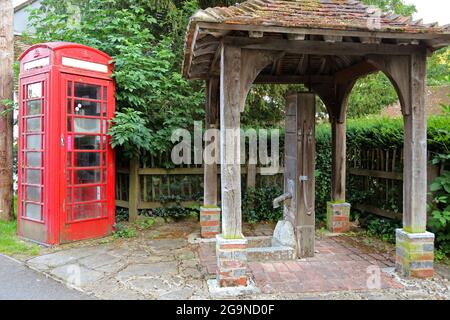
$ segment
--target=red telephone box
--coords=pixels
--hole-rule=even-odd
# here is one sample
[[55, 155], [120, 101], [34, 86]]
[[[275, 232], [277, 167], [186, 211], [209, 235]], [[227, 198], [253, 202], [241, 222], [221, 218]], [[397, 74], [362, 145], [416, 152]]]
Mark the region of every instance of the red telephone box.
[[114, 83], [111, 78], [113, 67], [110, 56], [98, 50], [80, 44], [57, 42], [34, 45], [20, 56], [19, 105], [18, 194], [18, 232], [21, 237], [47, 244], [56, 244], [108, 235], [112, 232], [115, 216], [114, 190], [115, 178], [114, 153], [109, 144], [108, 127], [108, 120], [113, 117], [115, 108]]

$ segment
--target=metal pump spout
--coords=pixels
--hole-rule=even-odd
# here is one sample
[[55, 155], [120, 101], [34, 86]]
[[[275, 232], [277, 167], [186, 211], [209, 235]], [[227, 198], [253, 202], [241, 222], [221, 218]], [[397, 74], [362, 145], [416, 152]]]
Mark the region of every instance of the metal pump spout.
[[292, 198], [292, 194], [289, 192], [288, 192], [278, 197], [273, 200], [273, 208], [275, 209], [280, 207], [280, 203], [288, 200]]

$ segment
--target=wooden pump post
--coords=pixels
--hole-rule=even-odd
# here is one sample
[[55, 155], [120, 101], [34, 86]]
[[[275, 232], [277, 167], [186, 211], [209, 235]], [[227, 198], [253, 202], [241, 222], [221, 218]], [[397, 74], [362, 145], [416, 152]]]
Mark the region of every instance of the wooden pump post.
[[314, 174], [315, 170], [315, 97], [314, 93], [295, 93], [289, 95], [287, 99], [285, 127], [286, 127], [285, 146], [285, 192], [290, 193], [292, 197], [284, 206], [284, 218], [291, 223], [294, 228], [297, 240], [297, 253], [298, 257], [310, 257], [314, 255], [315, 221], [315, 178]]

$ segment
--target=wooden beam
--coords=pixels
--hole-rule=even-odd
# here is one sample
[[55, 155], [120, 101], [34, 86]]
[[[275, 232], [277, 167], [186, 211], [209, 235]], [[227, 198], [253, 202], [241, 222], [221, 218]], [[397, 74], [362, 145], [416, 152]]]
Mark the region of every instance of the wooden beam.
[[204, 55], [214, 55], [217, 49], [218, 45], [217, 43], [213, 43], [206, 46], [202, 48], [194, 50], [194, 57], [198, 57]]
[[363, 204], [352, 204], [353, 208], [357, 209], [358, 210], [370, 213], [379, 216], [387, 218], [396, 220], [400, 220], [402, 216], [402, 213], [398, 213], [391, 211], [379, 208], [371, 205]]
[[259, 75], [254, 82], [256, 84], [291, 84], [314, 83], [333, 83], [333, 77], [324, 75], [323, 76], [319, 75], [303, 75], [299, 76], [291, 75], [281, 75], [277, 76], [267, 75]]
[[350, 168], [348, 172], [352, 175], [363, 176], [368, 177], [366, 176], [385, 179], [397, 180], [402, 181], [403, 179], [403, 173], [401, 172], [392, 172], [376, 170], [363, 169], [359, 168]]
[[137, 219], [138, 215], [138, 211], [140, 200], [140, 192], [139, 173], [138, 175], [139, 169], [139, 158], [134, 158], [130, 160], [129, 189], [129, 221], [134, 223]]
[[263, 52], [255, 50], [242, 50], [241, 57], [241, 61], [240, 90], [240, 101], [241, 111], [244, 111], [246, 98], [256, 78], [263, 69], [275, 61], [279, 61], [284, 56], [284, 52], [274, 51], [263, 51]]
[[[209, 160], [204, 163], [204, 206], [217, 206], [218, 198], [217, 189], [218, 191], [217, 161], [216, 161], [219, 151], [218, 137], [215, 137], [215, 141], [205, 141], [205, 154], [207, 150], [213, 149], [214, 154], [214, 158]], [[220, 82], [218, 78], [211, 78], [206, 84], [205, 93], [206, 91], [205, 120], [205, 129], [218, 129], [219, 98], [220, 92], [219, 90]]]
[[[297, 207], [297, 223], [296, 228], [298, 247], [298, 257], [313, 257], [315, 252], [315, 162], [316, 148], [315, 135], [316, 95], [312, 93], [299, 93], [297, 103], [298, 110], [297, 117], [298, 139], [296, 139], [297, 146], [297, 161], [298, 165], [296, 175], [296, 179], [299, 184], [296, 195]], [[306, 176], [306, 181], [300, 180]]]
[[402, 109], [402, 113], [406, 115], [410, 114], [411, 110], [410, 78], [411, 69], [410, 68], [410, 56], [373, 56], [371, 55], [367, 57], [367, 61], [372, 64], [378, 69], [383, 71], [391, 81], [393, 85], [396, 89]]
[[306, 36], [306, 34], [293, 34], [289, 33], [291, 34], [287, 34], [287, 39], [290, 40], [305, 40]]
[[305, 54], [304, 54], [299, 62], [295, 73], [297, 74], [304, 75], [308, 70], [309, 63], [310, 59], [310, 56]]
[[223, 45], [221, 49], [220, 80], [220, 147], [221, 169], [221, 194], [222, 216], [222, 234], [225, 239], [232, 239], [243, 238], [242, 229], [241, 190], [240, 144], [240, 139], [239, 134], [240, 130], [241, 96], [241, 49], [233, 46]]
[[228, 45], [239, 47], [243, 49], [282, 51], [289, 53], [321, 55], [340, 55], [357, 56], [373, 54], [380, 55], [408, 55], [426, 50], [422, 46], [410, 45], [401, 46], [393, 44], [367, 44], [342, 42], [336, 43], [329, 43], [322, 41], [313, 41], [309, 40], [299, 41], [294, 41], [282, 39], [270, 39], [270, 41], [264, 38], [258, 39], [252, 39], [245, 37], [233, 37], [229, 36], [223, 38], [224, 43]]
[[320, 75], [322, 75], [324, 73], [327, 63], [327, 57], [325, 56], [321, 58], [321, 63], [319, 69], [317, 73]]
[[343, 40], [343, 36], [328, 35], [324, 35], [323, 37], [325, 42], [333, 43], [338, 42], [342, 42]]
[[337, 72], [334, 76], [336, 83], [341, 84], [345, 83], [352, 79], [359, 78], [374, 72], [378, 71], [378, 69], [372, 64], [367, 62], [367, 61], [363, 61], [344, 69]]
[[281, 74], [282, 66], [282, 61], [285, 54], [284, 53], [280, 55], [279, 56], [274, 62], [272, 67], [272, 71], [271, 74], [274, 75], [279, 75]]
[[426, 207], [427, 199], [427, 129], [425, 103], [426, 60], [425, 54], [415, 54], [410, 57], [410, 73], [402, 76], [410, 78], [403, 80], [409, 83], [408, 92], [404, 92], [403, 95], [407, 94], [411, 97], [410, 101], [409, 114], [404, 114], [404, 168], [403, 172], [404, 176], [403, 192], [404, 196], [403, 203], [403, 224], [405, 231], [415, 233], [421, 233], [426, 231], [427, 219], [427, 211]]
[[341, 201], [345, 202], [346, 192], [346, 122], [341, 123], [336, 120], [338, 119], [331, 119], [332, 133], [332, 165], [331, 188], [331, 197], [332, 201]]
[[262, 38], [264, 36], [264, 32], [258, 31], [249, 31], [249, 37], [252, 38]]
[[366, 44], [377, 44], [381, 43], [381, 39], [380, 38], [368, 37], [360, 37], [360, 39], [361, 43]]
[[210, 75], [213, 76], [219, 76], [220, 66], [221, 55], [223, 44], [223, 42], [220, 42], [217, 48], [213, 59], [210, 66], [209, 71]]
[[[12, 111], [0, 116], [0, 220], [9, 220], [13, 218], [14, 209], [13, 204], [13, 115]], [[13, 20], [14, 11], [11, 0], [0, 0], [0, 112], [2, 112], [7, 108], [2, 101], [6, 99], [13, 101], [13, 85], [14, 75], [13, 71], [14, 51]]]

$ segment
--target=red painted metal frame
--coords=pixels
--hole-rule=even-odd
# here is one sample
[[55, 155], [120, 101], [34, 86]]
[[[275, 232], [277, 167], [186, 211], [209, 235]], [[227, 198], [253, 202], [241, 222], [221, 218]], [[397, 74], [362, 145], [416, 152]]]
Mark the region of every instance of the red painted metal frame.
[[[33, 46], [23, 53], [20, 58], [19, 111], [19, 125], [18, 224], [19, 236], [47, 244], [56, 244], [90, 238], [102, 237], [112, 232], [115, 218], [115, 162], [114, 153], [109, 143], [111, 138], [106, 135], [108, 121], [114, 116], [115, 106], [115, 86], [111, 76], [113, 69], [112, 58], [100, 51], [79, 44], [58, 42], [40, 44]], [[102, 216], [78, 220], [69, 217], [68, 190], [75, 190], [68, 185], [67, 174], [71, 169], [75, 155], [74, 149], [67, 149], [75, 146], [74, 136], [90, 135], [100, 137], [100, 184], [100, 201], [94, 200], [85, 203], [102, 203]], [[26, 86], [37, 82], [43, 82], [43, 97], [41, 129], [42, 134], [41, 143], [41, 168], [42, 166], [40, 201], [42, 207], [40, 220], [31, 219], [24, 216], [25, 185], [23, 181], [26, 165], [25, 160], [25, 124], [26, 119], [25, 106], [27, 99]], [[71, 95], [75, 94], [73, 84], [78, 83], [100, 86], [100, 133], [70, 133], [67, 129], [67, 81], [72, 83]], [[63, 57], [106, 65], [108, 69], [105, 73], [62, 65]], [[49, 64], [25, 71], [25, 63], [49, 57]], [[73, 109], [75, 98], [71, 97], [72, 116], [75, 112]], [[67, 163], [67, 152], [71, 152], [71, 163]], [[90, 149], [81, 151], [86, 154], [97, 152]], [[99, 186], [95, 184], [83, 184], [83, 187]], [[102, 118], [104, 103], [106, 101], [106, 112]], [[76, 100], [95, 101], [91, 99], [76, 98]], [[106, 100], [102, 89], [106, 88]], [[91, 118], [79, 115], [75, 118]], [[74, 200], [73, 193], [70, 198]]]

